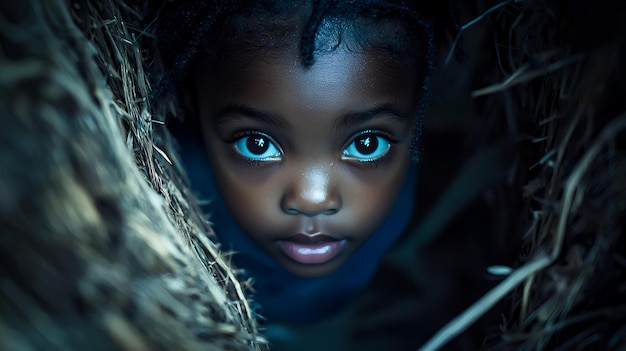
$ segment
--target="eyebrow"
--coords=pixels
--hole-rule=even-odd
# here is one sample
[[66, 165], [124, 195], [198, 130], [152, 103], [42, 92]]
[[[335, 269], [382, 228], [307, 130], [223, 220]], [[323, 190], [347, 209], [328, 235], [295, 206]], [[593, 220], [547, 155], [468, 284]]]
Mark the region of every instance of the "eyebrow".
[[215, 122], [217, 125], [233, 118], [247, 118], [257, 120], [264, 123], [275, 126], [283, 126], [287, 123], [281, 118], [276, 115], [252, 108], [252, 107], [240, 104], [229, 104], [218, 111], [215, 115]]
[[411, 119], [409, 115], [401, 112], [393, 105], [390, 103], [386, 103], [376, 107], [365, 111], [351, 112], [341, 117], [335, 124], [336, 127], [343, 128], [348, 128], [356, 126], [377, 118], [390, 119], [397, 123], [404, 124]]
[[[356, 126], [378, 118], [392, 120], [397, 123], [404, 124], [411, 119], [409, 115], [400, 112], [392, 103], [386, 103], [376, 107], [365, 111], [349, 112], [338, 119], [334, 124], [336, 128], [348, 128]], [[276, 115], [259, 110], [246, 105], [233, 103], [226, 106], [218, 111], [215, 116], [215, 123], [220, 124], [233, 118], [247, 118], [256, 120], [274, 126], [286, 126], [287, 124], [285, 120]]]

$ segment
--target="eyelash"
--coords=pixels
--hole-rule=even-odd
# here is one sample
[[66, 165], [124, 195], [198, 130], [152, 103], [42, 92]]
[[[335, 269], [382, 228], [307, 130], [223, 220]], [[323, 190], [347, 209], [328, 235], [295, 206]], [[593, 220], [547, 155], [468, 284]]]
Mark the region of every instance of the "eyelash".
[[279, 144], [269, 135], [263, 132], [255, 130], [244, 130], [233, 133], [229, 139], [225, 140], [227, 143], [231, 145], [230, 151], [234, 159], [249, 167], [261, 167], [272, 163], [274, 162], [269, 162], [262, 159], [255, 159], [247, 157], [243, 155], [236, 149], [235, 144], [242, 139], [246, 137], [257, 136], [262, 136], [270, 140], [271, 143], [276, 146], [282, 156], [283, 151]]
[[381, 137], [390, 143], [390, 147], [381, 157], [371, 160], [361, 160], [353, 159], [347, 160], [355, 165], [360, 168], [373, 169], [377, 169], [381, 165], [389, 161], [393, 156], [395, 148], [394, 145], [398, 143], [399, 141], [393, 138], [391, 134], [385, 131], [381, 130], [364, 130], [352, 136], [349, 141], [343, 149], [344, 150], [350, 145], [356, 141], [361, 137], [365, 135], [370, 135], [378, 137]]
[[[361, 137], [365, 135], [371, 135], [377, 137], [381, 137], [391, 144], [389, 148], [381, 157], [371, 160], [346, 159], [346, 161], [360, 168], [375, 169], [388, 161], [392, 158], [395, 148], [392, 146], [400, 141], [394, 139], [390, 133], [382, 130], [364, 130], [353, 135], [349, 140], [345, 147], [342, 148], [342, 153], [353, 143], [357, 141]], [[265, 161], [261, 159], [255, 159], [244, 156], [234, 148], [234, 144], [245, 137], [256, 136], [262, 136], [268, 138], [279, 150], [282, 156], [283, 151], [279, 144], [270, 136], [268, 134], [254, 130], [244, 130], [234, 133], [229, 139], [225, 141], [233, 146], [231, 149], [232, 155], [236, 160], [250, 167], [260, 167], [272, 162]]]

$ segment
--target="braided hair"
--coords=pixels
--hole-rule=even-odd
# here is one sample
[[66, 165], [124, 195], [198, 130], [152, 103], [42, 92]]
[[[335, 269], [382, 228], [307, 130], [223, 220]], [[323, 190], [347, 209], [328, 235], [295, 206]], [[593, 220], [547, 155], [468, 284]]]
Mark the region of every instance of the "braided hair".
[[383, 50], [394, 55], [414, 58], [418, 64], [418, 72], [422, 85], [419, 98], [420, 103], [415, 120], [415, 135], [411, 144], [412, 154], [416, 158], [417, 140], [421, 132], [422, 118], [426, 111], [431, 78], [435, 67], [437, 41], [455, 27], [447, 4], [441, 1], [365, 0], [297, 0], [291, 1], [259, 0], [169, 0], [159, 10], [156, 33], [157, 46], [165, 74], [159, 76], [156, 92], [157, 97], [174, 96], [176, 101], [183, 101], [195, 60], [200, 56], [212, 58], [217, 64], [226, 48], [237, 46], [240, 50], [252, 51], [297, 45], [303, 67], [309, 67], [315, 64], [316, 56], [333, 50], [343, 44], [354, 50]]

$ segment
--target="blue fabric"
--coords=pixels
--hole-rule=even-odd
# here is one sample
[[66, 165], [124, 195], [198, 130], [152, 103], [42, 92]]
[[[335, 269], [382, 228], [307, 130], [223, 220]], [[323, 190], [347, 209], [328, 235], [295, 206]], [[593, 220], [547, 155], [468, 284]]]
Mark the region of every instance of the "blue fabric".
[[372, 276], [382, 256], [403, 232], [409, 223], [414, 206], [416, 178], [416, 165], [411, 163], [406, 179], [390, 214], [370, 238], [346, 263], [333, 273], [317, 278], [304, 278], [293, 275], [280, 266], [261, 248], [245, 235], [232, 218], [215, 184], [204, 144], [189, 135], [179, 139], [182, 149], [182, 157], [192, 188], [199, 196], [200, 200], [210, 200], [202, 208], [209, 217], [223, 247], [235, 251], [234, 261], [237, 266], [245, 269], [248, 275], [254, 279], [254, 288], [256, 292], [253, 298], [260, 306], [259, 314], [271, 322], [311, 323], [336, 313], [361, 291]]

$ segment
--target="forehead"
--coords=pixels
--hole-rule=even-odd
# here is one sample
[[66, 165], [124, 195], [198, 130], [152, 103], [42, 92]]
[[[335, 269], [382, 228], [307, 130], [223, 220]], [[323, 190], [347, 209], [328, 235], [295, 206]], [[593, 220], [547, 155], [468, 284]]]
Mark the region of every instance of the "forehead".
[[344, 48], [340, 48], [331, 52], [319, 55], [313, 65], [309, 67], [302, 66], [298, 52], [291, 49], [278, 49], [250, 52], [232, 53], [229, 58], [214, 66], [206, 65], [196, 77], [197, 86], [203, 100], [212, 104], [231, 103], [235, 104], [240, 103], [252, 104], [256, 108], [267, 110], [279, 109], [284, 111], [308, 109], [327, 110], [333, 114], [364, 109], [373, 105], [387, 103], [396, 105], [408, 114], [416, 105], [418, 87], [417, 66], [414, 60], [391, 55], [381, 51], [363, 51], [355, 52]]

